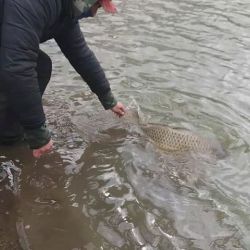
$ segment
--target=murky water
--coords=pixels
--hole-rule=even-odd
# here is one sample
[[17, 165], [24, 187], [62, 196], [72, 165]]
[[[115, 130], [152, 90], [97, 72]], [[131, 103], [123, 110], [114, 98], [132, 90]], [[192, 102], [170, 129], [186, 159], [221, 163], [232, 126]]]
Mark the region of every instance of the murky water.
[[52, 40], [42, 47], [52, 57], [54, 64], [52, 80], [44, 98], [44, 103], [50, 128], [54, 132], [55, 149], [53, 153], [39, 160], [32, 159], [30, 152], [25, 147], [1, 148], [1, 161], [12, 160], [22, 169], [21, 182], [21, 199], [16, 201], [9, 195], [1, 196], [3, 221], [8, 227], [1, 227], [1, 244], [13, 244], [5, 249], [17, 249], [14, 218], [16, 209], [21, 216], [32, 248], [36, 250], [119, 249], [250, 249], [250, 170], [249, 166], [250, 120], [250, 72], [250, 5], [246, 0], [228, 1], [200, 1], [196, 0], [180, 1], [129, 1], [119, 2], [120, 15], [110, 16], [100, 13], [98, 17], [82, 22], [82, 28], [89, 43], [105, 69], [117, 97], [127, 105], [134, 100], [151, 121], [188, 129], [204, 135], [218, 138], [228, 153], [226, 158], [213, 162], [190, 155], [163, 154], [156, 147], [130, 128], [103, 112], [98, 101], [69, 65]]

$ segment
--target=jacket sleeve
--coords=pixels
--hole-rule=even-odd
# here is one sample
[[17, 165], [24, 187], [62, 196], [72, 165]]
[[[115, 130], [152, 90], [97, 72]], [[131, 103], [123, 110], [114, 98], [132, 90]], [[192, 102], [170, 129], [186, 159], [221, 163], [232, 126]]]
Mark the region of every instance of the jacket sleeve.
[[1, 42], [0, 63], [1, 67], [0, 71], [2, 88], [6, 91], [10, 105], [13, 111], [17, 116], [23, 128], [28, 131], [38, 129], [45, 124], [45, 117], [42, 105], [41, 96], [37, 79], [36, 66], [39, 47], [39, 34], [37, 33], [40, 29], [41, 22], [38, 24], [37, 20], [32, 13], [22, 6], [19, 1], [5, 1], [3, 21], [1, 29], [1, 33], [2, 37]]
[[66, 25], [64, 31], [57, 35], [55, 39], [62, 51], [76, 71], [80, 74], [83, 79], [88, 85], [90, 88], [98, 97], [105, 109], [109, 109], [115, 106], [117, 102], [116, 101], [110, 89], [110, 85], [100, 64], [94, 54], [89, 48], [80, 29], [79, 23], [75, 21], [71, 21]]

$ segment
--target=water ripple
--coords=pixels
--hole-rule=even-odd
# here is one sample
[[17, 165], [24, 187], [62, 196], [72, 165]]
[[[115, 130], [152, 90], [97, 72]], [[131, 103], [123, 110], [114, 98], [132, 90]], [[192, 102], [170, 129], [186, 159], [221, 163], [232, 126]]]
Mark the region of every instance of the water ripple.
[[34, 161], [31, 157], [30, 152], [20, 147], [11, 150], [1, 149], [2, 159], [17, 159], [17, 163], [23, 166], [22, 187], [23, 202], [21, 208], [24, 219], [28, 226], [28, 237], [36, 249], [163, 249], [248, 249], [250, 245], [249, 209], [250, 199], [249, 193], [250, 131], [249, 127], [250, 105], [249, 71], [250, 59], [249, 3], [245, 0], [230, 1], [206, 1], [190, 0], [172, 1], [158, 0], [154, 1], [117, 1], [118, 5], [119, 15], [108, 16], [101, 12], [97, 18], [84, 20], [81, 26], [90, 47], [96, 54], [106, 72], [116, 96], [126, 104], [136, 100], [142, 111], [151, 121], [175, 127], [180, 127], [219, 139], [228, 154], [226, 158], [213, 163], [191, 157], [163, 154], [156, 148], [137, 133], [112, 117], [109, 113], [103, 112], [97, 99], [70, 66], [52, 40], [41, 47], [52, 57], [54, 67], [51, 84], [44, 98], [45, 109], [55, 143], [55, 152], [40, 161]]

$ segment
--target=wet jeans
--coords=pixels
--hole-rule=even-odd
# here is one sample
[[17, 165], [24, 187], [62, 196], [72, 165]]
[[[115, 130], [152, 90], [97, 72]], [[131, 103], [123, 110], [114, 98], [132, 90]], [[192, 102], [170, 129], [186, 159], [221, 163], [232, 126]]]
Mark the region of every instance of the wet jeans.
[[[8, 104], [8, 101], [5, 93], [0, 91], [0, 144], [11, 144], [22, 139], [23, 137], [23, 130], [17, 118], [17, 117]], [[41, 50], [39, 50], [38, 57], [37, 65], [36, 69], [38, 78], [38, 82], [41, 95], [42, 96], [46, 88], [51, 76], [52, 68], [52, 63], [50, 57], [45, 53]]]

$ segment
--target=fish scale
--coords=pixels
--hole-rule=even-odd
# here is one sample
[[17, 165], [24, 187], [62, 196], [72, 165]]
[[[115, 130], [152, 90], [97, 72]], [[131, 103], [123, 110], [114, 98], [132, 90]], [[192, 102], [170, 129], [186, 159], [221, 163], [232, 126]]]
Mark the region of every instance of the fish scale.
[[144, 133], [155, 143], [161, 148], [169, 151], [173, 151], [178, 150], [178, 151], [189, 150], [203, 152], [212, 152], [212, 143], [211, 143], [207, 140], [203, 139], [203, 138], [189, 132], [181, 131], [178, 129], [173, 129], [169, 127], [163, 125], [159, 125], [150, 123], [146, 125], [141, 125], [141, 127]]
[[166, 151], [188, 151], [186, 150], [203, 153], [213, 154], [220, 158], [224, 157], [225, 153], [218, 141], [205, 138], [199, 135], [183, 129], [172, 128], [166, 125], [161, 124], [149, 123], [142, 122], [139, 116], [138, 111], [133, 110], [129, 110], [126, 114], [124, 118], [128, 121], [137, 124], [142, 130], [147, 137], [151, 139], [151, 141], [155, 144], [160, 148]]

